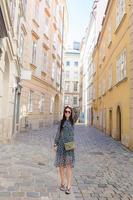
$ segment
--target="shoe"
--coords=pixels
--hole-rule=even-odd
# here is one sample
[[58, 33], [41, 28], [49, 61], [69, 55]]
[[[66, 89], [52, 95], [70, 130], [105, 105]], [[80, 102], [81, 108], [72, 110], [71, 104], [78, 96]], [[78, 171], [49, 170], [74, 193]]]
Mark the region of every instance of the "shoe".
[[70, 194], [71, 192], [71, 188], [69, 188], [67, 187], [65, 192], [66, 194]]
[[63, 186], [61, 183], [60, 189], [61, 191], [65, 191], [65, 183]]

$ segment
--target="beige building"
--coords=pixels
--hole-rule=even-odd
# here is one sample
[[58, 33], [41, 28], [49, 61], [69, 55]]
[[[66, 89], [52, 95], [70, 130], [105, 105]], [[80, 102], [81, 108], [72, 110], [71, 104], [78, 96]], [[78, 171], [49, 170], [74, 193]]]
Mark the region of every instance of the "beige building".
[[80, 72], [80, 67], [79, 62], [80, 54], [79, 43], [74, 42], [76, 43], [73, 44], [73, 48], [70, 48], [65, 51], [64, 58], [64, 93], [64, 106], [69, 105], [74, 108], [79, 108], [79, 90]]
[[16, 126], [17, 110], [20, 95], [20, 91], [21, 87], [19, 81], [20, 83], [20, 68], [18, 63], [17, 54], [17, 46], [18, 36], [17, 27], [17, 23], [19, 19], [18, 13], [19, 3], [18, 1], [9, 1], [1, 0], [0, 3], [0, 140], [5, 141], [9, 140], [12, 136], [14, 132], [14, 127]]
[[23, 0], [14, 1], [16, 0], [9, 1], [1, 0], [0, 3], [0, 78], [0, 140], [7, 140], [12, 138], [18, 131], [27, 129], [38, 130], [59, 120], [62, 110], [62, 87], [63, 55], [63, 50], [65, 45], [67, 33], [67, 6], [65, 0], [35, 0], [31, 1]]
[[[63, 62], [62, 58], [64, 45], [66, 40], [67, 20], [67, 8], [65, 0], [33, 0], [31, 5], [29, 1], [25, 1], [25, 7], [24, 12], [25, 18], [20, 22], [19, 27], [20, 32], [19, 45], [20, 59], [22, 70], [22, 82], [21, 80], [22, 88], [21, 96], [20, 119], [20, 130], [32, 129], [33, 130], [38, 130], [47, 126], [51, 125], [59, 120], [62, 113], [62, 80]], [[31, 72], [31, 78], [29, 77]]]

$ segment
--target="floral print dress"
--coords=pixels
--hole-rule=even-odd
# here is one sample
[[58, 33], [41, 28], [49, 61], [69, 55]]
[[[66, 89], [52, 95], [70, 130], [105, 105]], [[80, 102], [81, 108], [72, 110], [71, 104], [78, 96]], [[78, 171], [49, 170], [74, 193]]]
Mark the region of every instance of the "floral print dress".
[[60, 134], [60, 127], [61, 121], [58, 127], [58, 131], [57, 131], [54, 142], [57, 146], [56, 156], [54, 165], [57, 167], [63, 166], [64, 167], [68, 166], [66, 165], [71, 165], [71, 167], [74, 167], [75, 159], [74, 150], [72, 150], [66, 151], [64, 146], [64, 142], [74, 141], [74, 125], [73, 127], [70, 121], [70, 120], [65, 120], [64, 125], [63, 123], [63, 128]]

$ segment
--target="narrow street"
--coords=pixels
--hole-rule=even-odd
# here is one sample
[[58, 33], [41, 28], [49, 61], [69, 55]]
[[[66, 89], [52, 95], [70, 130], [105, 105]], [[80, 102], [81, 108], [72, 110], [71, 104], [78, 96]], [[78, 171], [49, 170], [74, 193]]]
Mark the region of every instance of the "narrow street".
[[21, 133], [13, 140], [11, 144], [0, 144], [0, 200], [33, 200], [31, 199], [40, 200], [92, 200], [129, 200], [133, 199], [133, 153], [131, 152], [118, 142], [98, 131], [94, 128], [89, 128], [83, 125], [75, 125], [75, 138], [77, 146], [76, 149], [76, 164], [74, 170], [72, 192], [69, 196], [59, 190], [59, 177], [58, 170], [53, 166], [55, 154], [52, 148], [54, 135], [57, 129], [57, 126], [51, 127], [44, 131], [38, 132]]

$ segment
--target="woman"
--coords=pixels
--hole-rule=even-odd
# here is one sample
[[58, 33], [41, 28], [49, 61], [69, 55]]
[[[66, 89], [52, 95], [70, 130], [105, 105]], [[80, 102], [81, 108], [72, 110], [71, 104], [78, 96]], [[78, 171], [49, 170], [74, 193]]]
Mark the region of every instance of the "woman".
[[[63, 117], [59, 125], [58, 130], [55, 137], [54, 143], [54, 147], [56, 151], [56, 157], [54, 165], [57, 167], [59, 167], [60, 177], [61, 182], [60, 186], [60, 190], [63, 191], [65, 191], [66, 194], [70, 194], [71, 187], [72, 181], [72, 168], [74, 167], [75, 159], [74, 153], [74, 149], [72, 146], [70, 150], [66, 150], [65, 143], [70, 142], [74, 143], [74, 123], [72, 115], [72, 108], [68, 106], [67, 105], [64, 109]], [[65, 189], [65, 177], [64, 175], [65, 171], [65, 167], [66, 169], [66, 176], [67, 182], [67, 186]]]

